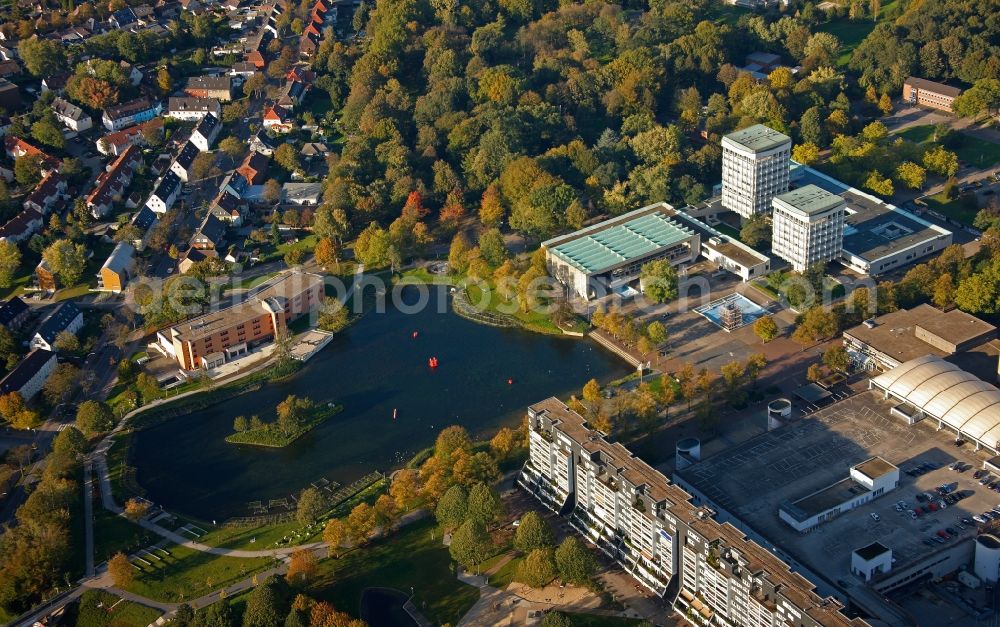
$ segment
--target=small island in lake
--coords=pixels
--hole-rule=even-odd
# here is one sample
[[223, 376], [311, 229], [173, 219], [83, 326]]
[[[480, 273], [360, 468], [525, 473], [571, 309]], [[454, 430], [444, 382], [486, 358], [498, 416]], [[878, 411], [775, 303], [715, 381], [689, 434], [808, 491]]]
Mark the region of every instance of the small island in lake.
[[238, 416], [234, 419], [234, 433], [226, 437], [225, 441], [231, 443], [280, 448], [288, 445], [327, 419], [337, 414], [343, 409], [342, 405], [331, 403], [317, 406], [311, 399], [289, 395], [285, 400], [279, 403], [276, 408], [277, 419], [273, 422], [263, 422], [257, 414], [250, 417]]

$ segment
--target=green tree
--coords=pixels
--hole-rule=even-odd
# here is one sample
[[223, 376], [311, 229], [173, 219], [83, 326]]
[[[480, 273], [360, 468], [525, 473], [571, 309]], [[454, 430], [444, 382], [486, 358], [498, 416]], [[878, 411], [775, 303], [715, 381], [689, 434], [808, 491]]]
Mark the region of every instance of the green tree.
[[457, 425], [452, 425], [442, 430], [438, 435], [435, 442], [434, 452], [434, 456], [451, 464], [452, 457], [456, 451], [471, 452], [472, 446], [472, 441], [467, 431], [464, 427]]
[[771, 241], [771, 236], [772, 230], [770, 221], [764, 214], [759, 214], [748, 219], [742, 226], [740, 232], [740, 239], [745, 243], [752, 247], [769, 246]]
[[551, 548], [554, 543], [553, 534], [545, 521], [537, 512], [529, 511], [522, 517], [515, 533], [514, 542], [514, 547], [523, 553], [527, 553], [535, 549]]
[[28, 39], [24, 39], [18, 43], [18, 53], [27, 70], [34, 76], [38, 77], [51, 76], [66, 70], [67, 61], [64, 47], [54, 40], [40, 38], [35, 36]]
[[52, 119], [44, 118], [32, 124], [31, 131], [32, 137], [41, 144], [58, 149], [63, 149], [65, 146], [65, 140], [60, 129]]
[[958, 170], [958, 158], [955, 153], [947, 150], [942, 146], [938, 145], [930, 149], [924, 153], [922, 161], [925, 168], [930, 171], [943, 176], [952, 177]]
[[539, 622], [540, 627], [572, 627], [573, 623], [567, 615], [561, 612], [553, 610], [549, 610], [545, 615], [540, 623]]
[[481, 521], [488, 526], [498, 521], [503, 514], [503, 507], [501, 502], [499, 496], [494, 489], [484, 483], [477, 483], [471, 488], [468, 498], [468, 511], [467, 516]]
[[587, 585], [597, 571], [598, 565], [594, 557], [581, 541], [574, 536], [568, 536], [555, 551], [555, 561], [559, 576], [563, 581], [579, 585]]
[[908, 187], [912, 189], [921, 189], [926, 179], [926, 170], [922, 167], [910, 161], [905, 161], [898, 166], [897, 171], [897, 178], [901, 181]]
[[885, 177], [877, 170], [873, 170], [869, 175], [865, 182], [864, 187], [882, 196], [893, 196], [894, 189], [891, 178]]
[[299, 156], [297, 151], [292, 144], [284, 143], [274, 150], [273, 158], [275, 162], [287, 171], [291, 173], [301, 170], [301, 165], [299, 161]]
[[667, 259], [661, 259], [646, 263], [642, 266], [640, 277], [643, 291], [647, 298], [656, 303], [663, 303], [676, 298], [678, 291], [678, 279], [676, 270]]
[[75, 244], [67, 239], [61, 239], [56, 241], [43, 251], [42, 256], [52, 271], [57, 274], [64, 285], [69, 286], [76, 285], [82, 276], [87, 263], [87, 250], [82, 244]]
[[21, 260], [21, 252], [16, 243], [6, 240], [0, 240], [0, 287], [9, 288], [13, 282], [14, 277], [20, 266]]
[[255, 587], [248, 597], [243, 618], [243, 627], [275, 627], [282, 624], [287, 612], [287, 601], [283, 582], [273, 575]]
[[477, 566], [490, 557], [493, 548], [492, 542], [484, 524], [480, 521], [473, 519], [469, 519], [460, 526], [452, 536], [449, 552], [452, 558], [468, 568]]
[[822, 358], [822, 363], [832, 370], [842, 372], [846, 372], [850, 364], [850, 357], [846, 350], [843, 346], [832, 346], [825, 351]]
[[522, 562], [517, 567], [515, 579], [533, 588], [540, 588], [545, 586], [556, 577], [556, 569], [552, 548], [541, 548], [530, 551]]
[[53, 451], [58, 455], [75, 460], [85, 452], [87, 447], [87, 442], [80, 430], [71, 426], [60, 431], [56, 436], [53, 442]]
[[665, 343], [669, 337], [666, 327], [662, 322], [655, 320], [647, 325], [646, 330], [646, 335], [654, 346], [659, 346]]
[[318, 323], [319, 328], [332, 333], [337, 333], [341, 331], [350, 324], [350, 311], [336, 297], [326, 297], [319, 314]]
[[962, 117], [974, 117], [994, 111], [1000, 104], [1000, 80], [993, 78], [981, 78], [974, 83], [972, 87], [961, 93], [953, 102], [953, 109], [956, 114]]
[[42, 179], [42, 158], [38, 155], [26, 155], [15, 159], [14, 168], [14, 174], [16, 182], [23, 188], [32, 188]]
[[233, 428], [235, 432], [239, 433], [247, 431], [249, 428], [249, 422], [245, 415], [239, 415], [234, 418]]
[[496, 267], [500, 265], [506, 260], [508, 255], [502, 234], [497, 228], [488, 228], [481, 233], [478, 240], [480, 251], [482, 256], [491, 266]]
[[77, 427], [88, 436], [109, 431], [114, 427], [114, 414], [110, 407], [104, 402], [95, 400], [87, 400], [80, 404], [77, 409], [75, 422]]
[[435, 510], [435, 516], [438, 523], [447, 529], [454, 529], [461, 525], [466, 519], [468, 512], [468, 497], [466, 491], [462, 485], [452, 485], [441, 497]]

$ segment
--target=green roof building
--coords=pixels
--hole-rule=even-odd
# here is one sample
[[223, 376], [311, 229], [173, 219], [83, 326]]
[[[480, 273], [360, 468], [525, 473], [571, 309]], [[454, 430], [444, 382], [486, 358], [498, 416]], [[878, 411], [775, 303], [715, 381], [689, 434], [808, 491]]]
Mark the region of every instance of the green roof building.
[[675, 266], [694, 261], [699, 254], [700, 235], [671, 216], [671, 207], [661, 203], [636, 210], [563, 236], [543, 242], [550, 274], [573, 291], [577, 296], [587, 299], [598, 297], [615, 290], [623, 290], [631, 283], [637, 281], [643, 264], [666, 257]]

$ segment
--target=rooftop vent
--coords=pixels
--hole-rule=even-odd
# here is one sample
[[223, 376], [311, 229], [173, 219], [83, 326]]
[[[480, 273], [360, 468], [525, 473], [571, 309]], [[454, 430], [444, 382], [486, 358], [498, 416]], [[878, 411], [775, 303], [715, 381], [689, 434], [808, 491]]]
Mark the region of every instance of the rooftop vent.
[[868, 328], [871, 329], [876, 327], [877, 325], [875, 320], [873, 319], [868, 319], [864, 321], [863, 320], [863, 324]]

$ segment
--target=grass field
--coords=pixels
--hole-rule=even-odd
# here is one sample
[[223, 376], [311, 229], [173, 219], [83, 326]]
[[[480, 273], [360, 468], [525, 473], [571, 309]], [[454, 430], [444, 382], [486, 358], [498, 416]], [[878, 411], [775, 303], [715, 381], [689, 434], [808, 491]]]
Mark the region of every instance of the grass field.
[[152, 533], [120, 516], [116, 515], [101, 507], [100, 503], [95, 503], [94, 514], [94, 558], [96, 564], [100, 564], [119, 552], [129, 552], [148, 545], [158, 540]]
[[943, 192], [922, 198], [929, 208], [964, 224], [972, 225], [978, 210], [978, 209], [967, 206], [964, 202], [959, 199], [948, 199]]
[[155, 621], [162, 614], [159, 610], [131, 602], [122, 600], [113, 594], [100, 590], [91, 589], [86, 591], [81, 597], [76, 613], [75, 619], [70, 622], [78, 627], [145, 627]]
[[145, 554], [144, 558], [149, 564], [134, 561], [139, 568], [134, 582], [128, 587], [129, 591], [152, 599], [169, 602], [182, 602], [194, 599], [241, 580], [275, 565], [272, 558], [241, 558], [217, 556], [176, 545], [166, 547], [167, 554], [158, 551], [159, 560]]
[[[962, 162], [977, 168], [988, 168], [1000, 163], [1000, 144], [999, 144], [963, 133], [958, 133], [961, 143], [952, 149]], [[920, 144], [928, 143], [933, 141], [934, 131], [934, 125], [921, 125], [907, 128], [894, 134], [910, 141]]]
[[853, 21], [846, 17], [823, 24], [818, 27], [817, 31], [829, 33], [837, 37], [841, 44], [841, 53], [837, 60], [837, 66], [844, 67], [849, 63], [852, 53], [857, 47], [874, 29], [878, 22], [886, 21], [888, 15], [892, 14], [899, 0], [889, 0], [883, 4], [878, 21], [869, 18]]
[[339, 559], [324, 560], [320, 565], [321, 575], [310, 591], [311, 595], [330, 602], [338, 609], [358, 616], [361, 592], [367, 587], [390, 587], [409, 593], [412, 585], [415, 603], [429, 619], [438, 624], [456, 624], [479, 597], [479, 590], [456, 580], [448, 550], [441, 543], [441, 534], [432, 520], [427, 519], [407, 526], [391, 536], [366, 548], [348, 553]]

